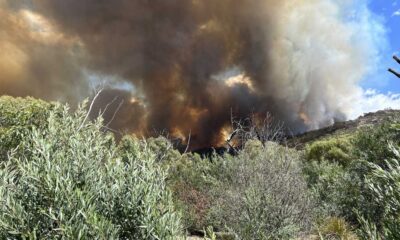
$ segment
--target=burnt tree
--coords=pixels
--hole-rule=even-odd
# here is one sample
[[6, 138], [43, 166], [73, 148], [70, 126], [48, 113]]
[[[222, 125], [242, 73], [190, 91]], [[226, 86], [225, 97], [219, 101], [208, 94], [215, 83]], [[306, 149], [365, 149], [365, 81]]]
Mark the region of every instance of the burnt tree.
[[[399, 78], [400, 78], [400, 73], [399, 73], [394, 70], [390, 68], [387, 70], [390, 72]], [[396, 62], [400, 64], [400, 60], [397, 56], [393, 56], [393, 58]]]

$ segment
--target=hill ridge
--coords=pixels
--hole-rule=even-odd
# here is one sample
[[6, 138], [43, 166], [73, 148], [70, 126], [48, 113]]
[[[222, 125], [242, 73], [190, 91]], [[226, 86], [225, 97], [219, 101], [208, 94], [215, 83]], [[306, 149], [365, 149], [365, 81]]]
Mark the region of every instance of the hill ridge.
[[328, 136], [336, 135], [353, 132], [362, 127], [381, 124], [387, 121], [393, 120], [396, 116], [400, 116], [400, 110], [390, 109], [386, 109], [373, 112], [365, 113], [365, 114], [353, 120], [344, 121], [336, 122], [329, 126], [322, 128], [314, 130], [309, 131], [301, 134], [296, 135], [288, 140], [288, 145], [292, 147], [303, 148], [307, 143], [315, 141]]

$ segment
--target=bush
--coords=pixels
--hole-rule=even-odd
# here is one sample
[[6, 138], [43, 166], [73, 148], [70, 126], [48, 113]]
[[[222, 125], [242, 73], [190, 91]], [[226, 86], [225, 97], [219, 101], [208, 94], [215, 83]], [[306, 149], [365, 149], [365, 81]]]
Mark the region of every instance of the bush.
[[358, 224], [358, 213], [368, 218], [372, 217], [379, 223], [383, 213], [381, 206], [374, 201], [374, 197], [367, 184], [366, 177], [372, 172], [368, 162], [360, 160], [353, 160], [348, 167], [344, 167], [336, 163], [332, 163], [325, 161], [307, 163], [304, 169], [304, 173], [306, 174], [309, 186], [317, 200], [319, 218], [323, 219], [331, 216], [336, 217], [342, 217], [351, 224]]
[[322, 226], [319, 228], [319, 232], [318, 233], [321, 237], [321, 239], [336, 240], [356, 240], [358, 239], [357, 235], [353, 232], [351, 227], [344, 219], [335, 217], [331, 217], [331, 218], [326, 219]]
[[210, 190], [217, 180], [213, 177], [218, 170], [218, 166], [207, 158], [203, 159], [197, 154], [187, 153], [181, 155], [178, 151], [174, 149], [171, 143], [165, 137], [150, 138], [145, 141], [140, 141], [133, 136], [126, 136], [120, 141], [119, 148], [123, 161], [126, 161], [127, 157], [125, 153], [137, 153], [147, 149], [155, 153], [155, 157], [157, 164], [161, 166], [164, 170], [168, 172], [167, 180], [167, 184], [172, 193], [176, 208], [183, 212], [182, 216], [185, 229], [195, 232], [199, 231], [209, 226], [207, 219], [207, 215], [210, 207], [211, 201], [209, 194]]
[[148, 146], [151, 150], [157, 154], [157, 161], [167, 165], [171, 164], [171, 162], [177, 161], [181, 158], [181, 154], [176, 150], [171, 142], [166, 138], [162, 136], [160, 136], [156, 138], [151, 138], [147, 139]]
[[387, 146], [391, 143], [398, 147], [399, 141], [398, 135], [399, 133], [395, 123], [388, 122], [378, 126], [361, 129], [352, 140], [353, 148], [352, 154], [354, 159], [346, 168], [346, 174], [345, 181], [341, 182], [342, 187], [337, 189], [341, 197], [338, 204], [341, 209], [341, 216], [343, 216], [349, 221], [353, 223], [359, 223], [360, 216], [366, 219], [373, 219], [372, 223], [377, 225], [379, 231], [380, 225], [386, 220], [384, 205], [384, 201], [379, 202], [375, 201], [376, 196], [370, 187], [369, 176], [374, 172], [375, 166], [379, 166], [385, 169], [387, 168], [386, 160], [391, 159], [396, 157], [392, 149]]
[[262, 144], [258, 141], [250, 140], [236, 157], [228, 154], [222, 156], [213, 155], [209, 158], [201, 158], [197, 155], [189, 154], [184, 154], [178, 161], [172, 162], [169, 168], [169, 185], [174, 193], [176, 205], [182, 210], [187, 228], [191, 231], [204, 229], [208, 226], [213, 226], [215, 230], [232, 232], [240, 239], [288, 239], [297, 235], [303, 231], [307, 231], [313, 214], [310, 196], [306, 183], [301, 171], [301, 153], [273, 143]]
[[380, 164], [383, 163], [385, 159], [389, 159], [395, 157], [392, 151], [387, 147], [388, 143], [392, 142], [396, 145], [400, 145], [400, 129], [399, 125], [394, 122], [388, 122], [379, 126], [369, 127], [363, 129], [359, 131], [354, 138], [352, 142], [354, 148], [353, 154], [356, 159], [365, 160], [363, 161]]
[[[367, 127], [359, 130], [350, 141], [351, 145], [349, 153], [351, 160], [347, 164], [343, 164], [339, 161], [325, 158], [319, 159], [311, 157], [310, 152], [317, 153], [318, 151], [308, 151], [307, 159], [304, 170], [309, 185], [318, 200], [320, 218], [326, 218], [330, 216], [341, 216], [347, 221], [360, 227], [359, 233], [362, 238], [369, 239], [396, 239], [400, 237], [393, 234], [400, 231], [400, 207], [396, 205], [400, 195], [396, 195], [396, 189], [400, 179], [396, 176], [397, 163], [389, 159], [399, 159], [396, 149], [399, 145], [399, 126], [394, 122], [389, 122], [373, 128]], [[326, 149], [319, 151], [318, 156], [326, 156]], [[388, 143], [392, 143], [393, 147], [388, 147]]]
[[14, 98], [6, 96], [1, 96], [0, 101], [0, 162], [6, 161], [8, 152], [18, 146], [21, 141], [25, 138], [34, 127], [39, 128], [46, 128], [47, 124], [47, 119], [51, 110], [54, 109], [55, 105], [47, 102], [30, 98]]
[[329, 139], [321, 140], [313, 143], [306, 148], [306, 159], [309, 161], [319, 161], [317, 162], [324, 161], [335, 162], [339, 163], [343, 165], [347, 165], [352, 159], [351, 152], [352, 154], [352, 145], [349, 138], [331, 138]]
[[0, 239], [177, 239], [180, 235], [180, 219], [173, 206], [172, 197], [165, 184], [165, 173], [155, 163], [157, 155], [148, 148], [126, 152], [123, 147], [116, 148], [113, 137], [102, 132], [101, 120], [94, 123], [84, 122], [85, 112], [82, 107], [72, 116], [67, 107], [59, 107], [51, 112], [45, 128], [35, 128], [21, 140], [21, 144], [30, 154], [20, 153], [18, 148], [12, 152], [9, 160], [0, 168]]
[[308, 192], [306, 182], [301, 172], [300, 153], [274, 143], [266, 143], [265, 147], [258, 141], [248, 141], [244, 149], [237, 157], [228, 157], [224, 177], [215, 192], [217, 201], [214, 207], [214, 217], [221, 226], [225, 226], [237, 235], [241, 239], [291, 239], [302, 231], [306, 231], [309, 226], [312, 215], [311, 202]]
[[319, 162], [315, 161], [306, 161], [304, 165], [303, 169], [309, 188], [318, 202], [316, 209], [318, 213], [319, 218], [323, 219], [327, 218], [331, 216], [337, 216], [342, 215], [342, 211], [340, 203], [344, 195], [343, 192], [344, 184], [346, 180], [346, 173], [345, 168], [341, 165], [335, 162], [329, 162], [325, 160]]
[[367, 177], [366, 182], [373, 198], [372, 198], [376, 205], [380, 209], [381, 214], [378, 216], [370, 216], [360, 213], [359, 214], [359, 219], [362, 224], [360, 232], [364, 238], [373, 239], [400, 239], [400, 155], [399, 148], [392, 145], [388, 148], [395, 157], [391, 159], [386, 160], [383, 166], [373, 163], [369, 164], [372, 169], [371, 173]]
[[202, 159], [198, 154], [187, 153], [175, 161], [170, 163], [168, 170], [169, 174], [168, 183], [173, 192], [175, 203], [180, 210], [184, 213], [183, 218], [186, 228], [190, 231], [198, 231], [214, 224], [207, 218], [213, 201], [211, 193], [218, 181], [217, 176], [222, 173], [223, 169], [220, 164], [222, 164], [222, 161], [213, 161], [207, 158]]

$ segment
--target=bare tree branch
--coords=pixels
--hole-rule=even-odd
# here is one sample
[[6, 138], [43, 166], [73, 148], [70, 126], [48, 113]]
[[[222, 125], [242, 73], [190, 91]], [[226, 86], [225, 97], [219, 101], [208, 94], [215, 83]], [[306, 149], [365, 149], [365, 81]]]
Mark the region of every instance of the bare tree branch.
[[398, 58], [398, 57], [394, 55], [393, 58], [399, 65], [400, 63], [400, 58]]
[[189, 150], [191, 138], [191, 130], [190, 130], [187, 143], [186, 148], [183, 154], [182, 155], [187, 153], [188, 149]]
[[88, 111], [87, 112], [87, 113], [83, 121], [77, 131], [80, 131], [83, 127], [89, 116], [91, 112], [95, 102], [101, 93], [103, 92], [104, 88], [101, 88], [96, 94], [92, 100]]
[[121, 134], [122, 136], [122, 132], [108, 127], [106, 126], [102, 126], [102, 128], [103, 128], [117, 134]]
[[400, 78], [400, 73], [399, 73], [394, 70], [390, 68], [387, 70], [390, 72], [399, 78]]
[[286, 135], [283, 122], [276, 122], [270, 113], [267, 113], [262, 120], [259, 115], [253, 114], [249, 117], [244, 119], [237, 120], [233, 118], [231, 113], [231, 118], [232, 132], [226, 141], [226, 143], [231, 150], [237, 151], [236, 147], [237, 148], [243, 147], [246, 142], [251, 139], [255, 139], [260, 141], [263, 144], [268, 141], [283, 142], [286, 140]]
[[117, 113], [120, 109], [124, 102], [124, 100], [122, 100], [115, 111], [112, 117], [109, 121], [105, 126], [108, 127], [109, 125], [114, 119]]
[[103, 117], [103, 116], [107, 111], [109, 106], [113, 104], [118, 98], [119, 97], [114, 97], [114, 99], [108, 103], [104, 109], [105, 110], [100, 110], [100, 112], [99, 117]]
[[[390, 68], [387, 70], [390, 72], [399, 78], [400, 78], [400, 73], [399, 73], [396, 71]], [[393, 58], [396, 62], [400, 64], [400, 58], [398, 58], [398, 57], [394, 55]]]

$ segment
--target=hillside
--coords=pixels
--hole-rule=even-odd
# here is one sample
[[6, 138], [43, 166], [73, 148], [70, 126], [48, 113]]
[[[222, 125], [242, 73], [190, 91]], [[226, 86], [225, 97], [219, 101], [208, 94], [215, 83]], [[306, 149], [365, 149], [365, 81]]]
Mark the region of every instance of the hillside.
[[303, 149], [306, 144], [326, 138], [339, 135], [350, 134], [361, 128], [368, 126], [375, 125], [379, 125], [387, 121], [390, 121], [400, 115], [400, 110], [393, 110], [382, 110], [375, 112], [367, 113], [354, 120], [352, 120], [341, 122], [337, 122], [330, 126], [320, 129], [307, 132], [290, 138], [288, 142], [289, 146], [294, 147], [298, 149]]

